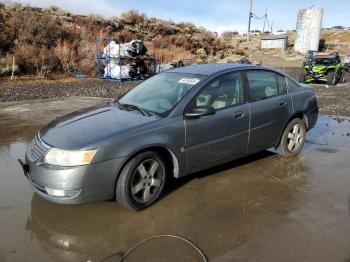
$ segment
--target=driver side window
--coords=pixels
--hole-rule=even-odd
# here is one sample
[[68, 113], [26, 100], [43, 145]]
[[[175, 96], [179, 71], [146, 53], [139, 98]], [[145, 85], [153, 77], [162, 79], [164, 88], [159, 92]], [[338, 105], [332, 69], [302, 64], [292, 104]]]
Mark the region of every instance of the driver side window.
[[235, 73], [226, 75], [219, 78], [204, 88], [198, 95], [195, 100], [195, 107], [207, 106], [211, 106], [216, 110], [233, 106], [237, 104], [243, 103], [243, 86], [241, 77], [241, 73]]

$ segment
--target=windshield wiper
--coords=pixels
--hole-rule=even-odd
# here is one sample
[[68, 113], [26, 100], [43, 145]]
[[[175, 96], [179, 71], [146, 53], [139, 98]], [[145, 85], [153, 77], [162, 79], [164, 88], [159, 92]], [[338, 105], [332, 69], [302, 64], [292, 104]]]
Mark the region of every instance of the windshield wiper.
[[128, 109], [139, 111], [142, 115], [146, 116], [150, 116], [150, 114], [148, 112], [141, 108], [136, 105], [132, 104], [128, 104], [122, 103], [124, 104], [117, 102], [118, 105], [123, 108]]

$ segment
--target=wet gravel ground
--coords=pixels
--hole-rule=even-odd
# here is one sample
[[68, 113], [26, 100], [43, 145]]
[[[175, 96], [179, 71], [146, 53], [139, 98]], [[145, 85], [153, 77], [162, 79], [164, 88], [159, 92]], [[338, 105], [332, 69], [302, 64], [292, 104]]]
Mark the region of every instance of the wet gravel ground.
[[[111, 98], [117, 98], [140, 82], [136, 81], [119, 83], [92, 78], [81, 79], [67, 78], [69, 79], [53, 80], [42, 80], [26, 81], [22, 80], [16, 81], [6, 81], [0, 82], [0, 102], [20, 101], [27, 100], [53, 98], [79, 96]], [[338, 85], [334, 87], [329, 87], [325, 85], [313, 85], [318, 101], [321, 114], [344, 116], [350, 116], [350, 75], [348, 75], [346, 83]]]

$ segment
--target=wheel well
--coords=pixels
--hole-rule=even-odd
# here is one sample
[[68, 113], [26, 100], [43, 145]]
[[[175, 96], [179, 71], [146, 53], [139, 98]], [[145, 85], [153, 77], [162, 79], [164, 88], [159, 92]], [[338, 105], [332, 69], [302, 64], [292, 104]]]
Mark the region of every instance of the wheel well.
[[155, 152], [159, 154], [164, 158], [165, 164], [169, 171], [173, 176], [177, 177], [178, 173], [178, 165], [177, 160], [175, 156], [171, 151], [164, 147], [158, 146], [151, 146], [153, 147], [148, 147], [136, 152], [132, 155], [126, 160], [121, 168], [120, 168], [117, 179], [118, 179], [119, 175], [123, 169], [126, 164], [135, 156], [144, 152], [151, 151]]
[[174, 165], [172, 155], [169, 150], [163, 147], [157, 146], [154, 147], [151, 147], [144, 149], [137, 153], [138, 154], [147, 151], [151, 151], [156, 152], [161, 155], [164, 159], [166, 165], [171, 173], [174, 169]]
[[298, 118], [304, 121], [306, 128], [308, 131], [309, 121], [307, 115], [304, 114], [300, 112], [298, 113], [297, 113], [288, 121], [287, 126], [289, 122], [296, 118]]

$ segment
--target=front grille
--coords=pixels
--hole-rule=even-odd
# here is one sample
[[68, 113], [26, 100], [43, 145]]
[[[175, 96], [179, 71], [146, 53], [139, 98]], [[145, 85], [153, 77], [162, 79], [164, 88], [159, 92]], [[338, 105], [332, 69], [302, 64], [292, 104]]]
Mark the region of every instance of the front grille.
[[33, 139], [29, 145], [27, 149], [27, 153], [26, 154], [28, 158], [31, 162], [34, 162], [38, 160], [47, 152], [50, 147], [42, 141], [38, 135], [36, 135]]

